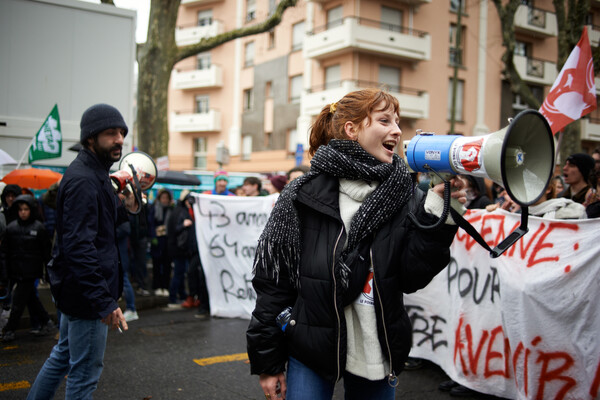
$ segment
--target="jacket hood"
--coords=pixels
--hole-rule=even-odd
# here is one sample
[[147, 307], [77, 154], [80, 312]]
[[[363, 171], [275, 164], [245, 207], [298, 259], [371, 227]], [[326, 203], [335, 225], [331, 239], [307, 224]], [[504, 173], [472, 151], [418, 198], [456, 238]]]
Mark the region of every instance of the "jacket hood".
[[[15, 209], [15, 213], [18, 213], [18, 208], [19, 204], [24, 203], [28, 205], [31, 211], [28, 220], [36, 219], [37, 215], [37, 203], [34, 197], [28, 194], [22, 194], [17, 196], [10, 209]], [[19, 220], [20, 222], [20, 217]]]
[[9, 184], [4, 187], [4, 189], [0, 197], [3, 206], [7, 207], [6, 200], [6, 195], [12, 192], [15, 196], [19, 196], [21, 193], [21, 188], [19, 185], [13, 184]]

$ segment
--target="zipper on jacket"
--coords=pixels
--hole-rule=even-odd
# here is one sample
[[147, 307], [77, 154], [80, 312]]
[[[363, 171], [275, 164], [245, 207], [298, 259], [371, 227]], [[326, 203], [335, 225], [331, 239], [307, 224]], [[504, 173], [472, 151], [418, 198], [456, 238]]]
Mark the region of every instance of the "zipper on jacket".
[[341, 321], [340, 316], [338, 311], [337, 300], [337, 285], [335, 273], [336, 256], [336, 252], [340, 239], [343, 234], [344, 230], [343, 223], [341, 230], [336, 240], [334, 247], [333, 253], [332, 274], [333, 281], [334, 287], [333, 298], [337, 321], [337, 370], [336, 383], [341, 377], [340, 357], [341, 337]]
[[[397, 387], [399, 383], [397, 376], [394, 373], [392, 360], [392, 356], [390, 348], [384, 314], [383, 305], [378, 287], [377, 286], [377, 281], [375, 278], [375, 272], [373, 275], [373, 283], [376, 294], [380, 305], [381, 311], [381, 316], [384, 333], [386, 347], [388, 354], [390, 365], [390, 371], [388, 375], [388, 384], [392, 387]], [[372, 248], [370, 248], [370, 254], [371, 268], [373, 268], [374, 273], [374, 265], [372, 252]]]

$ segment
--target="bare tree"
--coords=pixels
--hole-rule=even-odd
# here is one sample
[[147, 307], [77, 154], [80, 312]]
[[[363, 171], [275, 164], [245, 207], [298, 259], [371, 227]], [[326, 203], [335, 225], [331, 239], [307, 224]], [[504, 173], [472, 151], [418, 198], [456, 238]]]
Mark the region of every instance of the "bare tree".
[[[503, 0], [492, 0], [497, 10], [501, 24], [503, 45], [505, 49], [502, 59], [504, 66], [504, 75], [510, 84], [511, 91], [516, 94], [530, 107], [534, 109], [539, 109], [541, 103], [532, 93], [529, 87], [521, 78], [513, 62], [513, 56], [516, 42], [514, 24], [514, 15], [521, 2], [520, 0], [510, 0], [503, 4]], [[557, 45], [558, 49], [557, 70], [562, 68], [572, 50], [580, 39], [587, 16], [590, 10], [590, 0], [553, 0], [558, 29]], [[565, 159], [566, 155], [581, 151], [579, 123], [572, 123], [565, 128], [563, 142], [561, 146], [561, 159]], [[595, 70], [596, 75], [600, 70], [600, 51], [597, 46], [593, 51]]]
[[[208, 51], [222, 44], [236, 39], [269, 31], [280, 23], [285, 10], [296, 5], [297, 0], [281, 0], [276, 9], [265, 21], [250, 26], [232, 30], [209, 38], [205, 38], [192, 45], [178, 47], [175, 41], [175, 31], [178, 12], [181, 0], [151, 0], [147, 39], [146, 43], [138, 44], [136, 57], [139, 67], [137, 105], [138, 145], [153, 157], [157, 157], [168, 154], [168, 115], [167, 110], [168, 88], [171, 72], [175, 64], [184, 59], [202, 52]], [[112, 0], [100, 0], [104, 3], [114, 4]]]

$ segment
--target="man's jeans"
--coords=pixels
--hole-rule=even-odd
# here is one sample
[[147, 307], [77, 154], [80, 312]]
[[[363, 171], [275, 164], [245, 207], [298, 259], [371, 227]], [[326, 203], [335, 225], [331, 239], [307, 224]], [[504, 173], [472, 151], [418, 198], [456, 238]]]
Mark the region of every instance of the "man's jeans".
[[[286, 400], [331, 400], [333, 395], [335, 384], [324, 379], [317, 374], [312, 370], [294, 358], [290, 357], [288, 361], [288, 367], [286, 384], [287, 384]], [[393, 400], [395, 396], [395, 388], [389, 386], [387, 378], [379, 381], [370, 381], [352, 374], [345, 372], [343, 376], [344, 390], [346, 400], [367, 400], [371, 399], [384, 400]]]
[[92, 320], [81, 319], [69, 316], [63, 313], [60, 322], [60, 340], [53, 348], [49, 357], [41, 369], [28, 395], [27, 400], [35, 400], [52, 399], [63, 378], [68, 374], [65, 399], [92, 399], [92, 394], [96, 389], [103, 367], [103, 361], [108, 329], [107, 325], [103, 324], [100, 319]]

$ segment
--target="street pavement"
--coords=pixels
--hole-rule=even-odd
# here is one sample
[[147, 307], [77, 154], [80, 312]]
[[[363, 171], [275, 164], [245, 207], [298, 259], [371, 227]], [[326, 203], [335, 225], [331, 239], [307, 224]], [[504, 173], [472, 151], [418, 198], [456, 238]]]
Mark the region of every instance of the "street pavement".
[[[158, 307], [139, 311], [140, 319], [130, 323], [129, 330], [123, 333], [109, 331], [104, 370], [93, 398], [100, 399], [170, 400], [175, 399], [265, 399], [256, 376], [251, 376], [246, 353], [245, 331], [249, 321], [240, 319], [212, 318], [201, 320], [194, 317], [195, 310]], [[56, 341], [53, 336], [35, 337], [26, 330], [17, 331], [17, 339], [10, 343], [0, 343], [0, 400], [24, 399], [39, 370]], [[405, 400], [440, 399], [452, 399], [449, 395], [437, 389], [438, 384], [447, 379], [445, 373], [432, 363], [426, 362], [424, 368], [404, 372], [400, 375], [396, 398]], [[334, 399], [343, 399], [342, 384], [337, 384]], [[476, 395], [462, 398], [474, 400], [498, 398], [482, 395]], [[56, 399], [64, 399], [64, 382], [57, 393]]]

